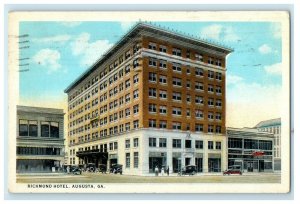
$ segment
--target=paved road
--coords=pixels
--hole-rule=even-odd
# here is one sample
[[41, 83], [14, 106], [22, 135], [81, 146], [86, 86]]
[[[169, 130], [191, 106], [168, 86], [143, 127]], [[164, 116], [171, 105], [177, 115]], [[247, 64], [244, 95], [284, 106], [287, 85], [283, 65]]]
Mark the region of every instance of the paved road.
[[181, 177], [173, 175], [168, 177], [169, 176], [161, 176], [157, 177], [153, 176], [135, 176], [107, 174], [93, 173], [84, 173], [81, 175], [41, 175], [37, 176], [27, 175], [17, 176], [17, 182], [24, 183], [280, 183], [281, 178], [279, 174], [252, 174], [239, 176], [239, 175], [224, 176], [222, 175], [207, 175], [185, 176], [181, 176]]

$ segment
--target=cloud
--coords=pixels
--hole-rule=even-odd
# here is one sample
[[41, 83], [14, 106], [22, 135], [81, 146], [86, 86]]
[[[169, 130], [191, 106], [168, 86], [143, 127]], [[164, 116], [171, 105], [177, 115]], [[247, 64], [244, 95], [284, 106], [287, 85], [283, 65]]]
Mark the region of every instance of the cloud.
[[268, 54], [272, 52], [272, 48], [268, 45], [266, 44], [262, 44], [264, 45], [261, 45], [258, 49], [261, 54]]
[[282, 63], [277, 63], [275, 64], [264, 66], [264, 70], [267, 71], [265, 72], [271, 75], [281, 75], [282, 73]]
[[64, 21], [66, 22], [61, 22], [60, 24], [66, 27], [74, 27], [78, 26], [83, 22], [73, 21]]
[[227, 115], [226, 116], [227, 120], [226, 125], [230, 127], [252, 127], [262, 120], [280, 117], [282, 108], [282, 89], [281, 85], [270, 84], [248, 83], [242, 82], [227, 89], [227, 97], [226, 95], [227, 102], [226, 111]]
[[237, 84], [243, 81], [244, 79], [242, 77], [235, 75], [227, 75], [227, 77], [226, 81], [227, 85], [233, 84]]
[[282, 35], [281, 23], [271, 23], [270, 27], [271, 33], [272, 33], [274, 38], [277, 39], [281, 39]]
[[75, 56], [81, 56], [80, 64], [84, 67], [91, 66], [98, 59], [110, 48], [114, 45], [108, 42], [110, 41], [106, 40], [99, 40], [92, 42], [90, 42], [90, 34], [88, 33], [83, 33], [76, 37], [75, 39], [71, 44], [72, 54]]
[[234, 42], [239, 40], [239, 37], [235, 32], [233, 28], [234, 27], [226, 27], [219, 24], [214, 24], [203, 28], [200, 32], [201, 37], [211, 39], [218, 41], [221, 41]]
[[120, 22], [121, 28], [123, 31], [128, 31], [135, 23], [136, 22], [128, 21], [122, 21], [124, 22]]
[[47, 37], [40, 38], [36, 38], [32, 39], [33, 42], [44, 43], [55, 43], [53, 42], [63, 43], [68, 41], [72, 38], [71, 37], [70, 35], [59, 35], [55, 36]]
[[57, 71], [61, 68], [61, 64], [60, 66], [59, 61], [61, 57], [60, 52], [56, 51], [58, 50], [46, 49], [42, 49], [33, 56], [33, 60], [36, 64], [40, 65], [45, 68], [49, 70], [48, 71], [47, 73], [49, 74], [53, 72]]

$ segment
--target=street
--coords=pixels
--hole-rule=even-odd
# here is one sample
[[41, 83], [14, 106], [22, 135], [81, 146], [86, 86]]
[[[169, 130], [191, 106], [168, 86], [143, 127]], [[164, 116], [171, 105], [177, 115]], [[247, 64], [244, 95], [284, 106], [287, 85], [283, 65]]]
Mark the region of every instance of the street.
[[84, 173], [80, 175], [65, 174], [49, 175], [18, 175], [17, 178], [17, 183], [280, 183], [281, 178], [280, 174], [271, 173], [253, 174], [241, 175], [243, 176], [237, 175], [224, 176], [222, 175], [206, 175], [184, 176], [179, 176], [175, 175], [165, 176], [167, 175], [157, 177], [153, 176], [136, 176], [113, 174], [89, 173]]

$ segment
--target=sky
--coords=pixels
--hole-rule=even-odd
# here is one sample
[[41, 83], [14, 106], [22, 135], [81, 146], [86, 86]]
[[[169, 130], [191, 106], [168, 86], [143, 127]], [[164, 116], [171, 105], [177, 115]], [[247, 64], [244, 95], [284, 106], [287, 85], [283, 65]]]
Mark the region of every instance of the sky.
[[[279, 23], [269, 22], [151, 22], [154, 24], [170, 30], [206, 40], [210, 42], [217, 43], [233, 48], [234, 52], [227, 57], [226, 102], [226, 126], [231, 127], [252, 127], [262, 120], [280, 117], [281, 111], [282, 67], [282, 53], [281, 28]], [[35, 21], [33, 22], [20, 22], [20, 35], [29, 35], [22, 38], [25, 43], [19, 44], [23, 47], [30, 46], [20, 50], [21, 65], [19, 75], [20, 105], [26, 105], [59, 108], [64, 108], [67, 113], [67, 96], [63, 90], [85, 71], [126, 33], [136, 22], [44, 22]]]

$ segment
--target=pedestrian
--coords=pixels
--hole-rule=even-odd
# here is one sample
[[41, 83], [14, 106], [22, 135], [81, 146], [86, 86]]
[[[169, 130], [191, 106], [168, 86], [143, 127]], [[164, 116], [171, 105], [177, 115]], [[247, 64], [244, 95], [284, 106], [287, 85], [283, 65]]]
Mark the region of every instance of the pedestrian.
[[164, 167], [162, 167], [161, 170], [161, 175], [164, 176]]
[[67, 171], [68, 175], [70, 172], [70, 168], [71, 167], [67, 166]]
[[155, 169], [155, 176], [159, 176], [158, 175], [159, 169], [158, 171], [158, 166], [156, 166]]
[[166, 170], [168, 177], [169, 175], [169, 165]]

